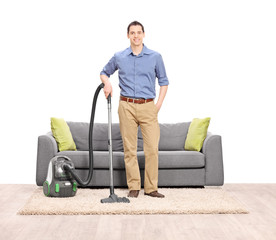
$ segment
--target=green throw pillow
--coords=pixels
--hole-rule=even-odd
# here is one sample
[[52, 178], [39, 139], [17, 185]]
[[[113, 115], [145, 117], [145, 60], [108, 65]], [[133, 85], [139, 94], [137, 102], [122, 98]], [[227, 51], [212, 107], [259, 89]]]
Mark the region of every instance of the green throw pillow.
[[185, 150], [196, 151], [200, 151], [203, 145], [203, 143], [206, 137], [208, 128], [210, 122], [210, 118], [206, 118], [202, 119], [194, 118], [190, 124], [187, 136], [185, 143]]
[[51, 128], [53, 135], [56, 140], [58, 145], [59, 151], [73, 150], [75, 151], [76, 150], [76, 146], [74, 141], [69, 127], [65, 120], [61, 118], [51, 118]]

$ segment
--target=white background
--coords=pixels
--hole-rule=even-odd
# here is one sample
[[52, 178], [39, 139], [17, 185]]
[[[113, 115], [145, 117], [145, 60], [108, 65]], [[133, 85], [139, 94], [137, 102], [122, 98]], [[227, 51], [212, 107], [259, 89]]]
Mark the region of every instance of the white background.
[[[276, 2], [263, 0], [237, 1], [159, 1], [125, 1], [121, 0], [111, 1], [102, 0], [98, 1], [10, 1], [0, 1], [0, 70], [1, 88], [0, 101], [1, 105], [0, 130], [1, 148], [0, 183], [35, 183], [37, 144], [38, 136], [50, 131], [50, 117], [60, 117], [68, 121], [89, 122], [92, 99], [96, 88], [100, 84], [99, 73], [114, 53], [128, 47], [127, 26], [132, 20], [138, 20], [144, 25], [146, 35], [144, 42], [147, 47], [161, 53], [163, 58], [170, 83], [167, 95], [159, 114], [159, 123], [172, 123], [190, 121], [194, 118], [211, 117], [209, 131], [222, 136], [225, 178], [225, 183], [255, 183], [276, 182], [276, 158], [275, 154], [276, 118], [275, 94], [276, 64]], [[95, 122], [107, 122], [107, 104], [102, 91], [98, 102]], [[117, 112], [119, 96], [118, 76], [116, 72], [111, 78], [114, 90], [113, 103], [113, 122], [118, 122]], [[157, 96], [160, 89], [157, 84]]]

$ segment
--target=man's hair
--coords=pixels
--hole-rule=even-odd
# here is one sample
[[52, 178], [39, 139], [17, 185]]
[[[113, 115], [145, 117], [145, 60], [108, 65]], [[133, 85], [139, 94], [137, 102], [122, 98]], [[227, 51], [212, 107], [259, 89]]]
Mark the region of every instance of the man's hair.
[[133, 26], [140, 25], [142, 28], [143, 34], [144, 32], [144, 27], [141, 23], [137, 21], [135, 21], [131, 22], [128, 26], [127, 31], [128, 34], [129, 32], [129, 30], [131, 26]]

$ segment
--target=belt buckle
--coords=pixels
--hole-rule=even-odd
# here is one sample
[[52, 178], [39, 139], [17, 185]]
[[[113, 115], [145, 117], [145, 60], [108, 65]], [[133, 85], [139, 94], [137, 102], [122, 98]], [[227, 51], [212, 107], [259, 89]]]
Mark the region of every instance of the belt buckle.
[[136, 99], [136, 100], [138, 104], [142, 104], [144, 99], [140, 98]]

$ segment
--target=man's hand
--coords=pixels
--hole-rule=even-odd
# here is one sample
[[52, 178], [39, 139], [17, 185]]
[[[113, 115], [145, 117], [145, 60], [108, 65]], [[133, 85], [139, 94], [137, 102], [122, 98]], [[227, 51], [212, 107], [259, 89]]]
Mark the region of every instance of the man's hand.
[[158, 113], [160, 109], [162, 104], [161, 105], [158, 101], [155, 105], [158, 110]]
[[108, 81], [107, 81], [103, 84], [105, 84], [104, 89], [104, 93], [106, 98], [108, 98], [108, 97], [110, 93], [112, 98], [112, 86], [110, 82]]
[[112, 86], [107, 76], [105, 75], [100, 75], [101, 80], [104, 84], [104, 93], [106, 98], [108, 98], [108, 97], [110, 93], [112, 98]]

